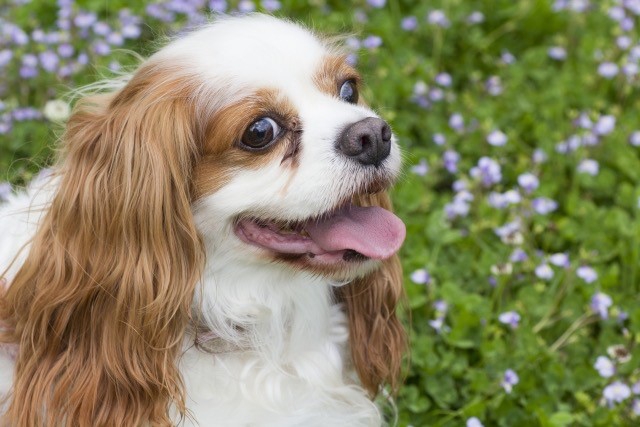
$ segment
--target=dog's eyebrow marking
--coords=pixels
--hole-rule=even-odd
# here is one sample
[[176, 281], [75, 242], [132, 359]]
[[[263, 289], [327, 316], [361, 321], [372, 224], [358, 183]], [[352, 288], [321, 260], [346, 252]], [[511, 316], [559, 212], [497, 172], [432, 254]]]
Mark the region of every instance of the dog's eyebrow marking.
[[347, 55], [330, 55], [324, 57], [320, 66], [313, 77], [314, 83], [319, 90], [331, 96], [337, 96], [339, 91], [339, 84], [346, 80], [353, 79], [359, 85], [361, 82], [361, 78], [358, 72], [346, 62]]

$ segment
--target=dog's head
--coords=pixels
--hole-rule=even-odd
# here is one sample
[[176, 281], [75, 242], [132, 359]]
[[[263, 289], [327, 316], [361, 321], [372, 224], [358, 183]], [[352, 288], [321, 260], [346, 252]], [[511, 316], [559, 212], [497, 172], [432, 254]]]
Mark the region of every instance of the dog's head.
[[352, 283], [336, 289], [337, 298], [345, 303], [349, 317], [353, 359], [364, 386], [374, 393], [382, 382], [396, 382], [405, 337], [393, 310], [401, 294], [400, 268], [395, 254], [404, 238], [404, 224], [391, 213], [386, 190], [399, 173], [400, 153], [390, 128], [359, 97], [361, 79], [337, 44], [318, 38], [298, 25], [259, 15], [238, 18], [225, 18], [173, 41], [149, 59], [115, 91], [80, 100], [67, 126], [58, 190], [32, 244], [28, 258], [16, 276], [0, 308], [14, 330], [12, 339], [21, 344], [15, 390], [9, 413], [11, 421], [30, 413], [27, 424], [55, 424], [63, 419], [77, 424], [131, 424], [167, 422], [170, 403], [184, 413], [184, 396], [176, 363], [194, 295], [207, 255], [225, 252], [256, 266], [324, 276], [332, 280]]
[[[194, 199], [199, 229], [211, 245], [269, 262], [277, 260], [300, 269], [313, 271], [343, 281], [372, 270], [378, 264], [371, 261], [387, 259], [397, 251], [404, 237], [404, 225], [392, 213], [380, 207], [359, 207], [364, 199], [387, 188], [399, 172], [400, 154], [390, 127], [364, 104], [359, 94], [362, 78], [347, 62], [345, 53], [336, 46], [320, 40], [299, 26], [262, 15], [248, 18], [224, 20], [211, 27], [185, 37], [158, 54], [152, 61], [163, 64], [180, 64], [193, 73], [198, 84], [206, 86], [214, 102], [211, 113], [205, 113], [205, 129], [200, 147], [201, 156], [194, 169]], [[234, 236], [231, 242], [219, 241], [230, 234]]]

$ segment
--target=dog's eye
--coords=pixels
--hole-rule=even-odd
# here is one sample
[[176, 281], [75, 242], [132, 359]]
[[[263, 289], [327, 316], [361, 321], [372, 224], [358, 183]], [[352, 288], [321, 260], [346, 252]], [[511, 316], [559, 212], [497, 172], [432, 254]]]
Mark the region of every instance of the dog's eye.
[[357, 103], [358, 99], [358, 92], [356, 84], [354, 80], [346, 80], [341, 86], [339, 92], [339, 98], [349, 103], [353, 104]]
[[268, 117], [262, 117], [253, 122], [245, 131], [240, 142], [249, 149], [260, 149], [264, 148], [276, 139], [280, 134], [280, 126], [272, 119]]

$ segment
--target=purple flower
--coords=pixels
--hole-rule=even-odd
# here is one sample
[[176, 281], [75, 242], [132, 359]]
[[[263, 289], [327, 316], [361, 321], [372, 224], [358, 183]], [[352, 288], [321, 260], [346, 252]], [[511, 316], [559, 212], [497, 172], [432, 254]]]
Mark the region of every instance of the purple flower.
[[370, 49], [374, 49], [380, 47], [382, 44], [382, 38], [378, 36], [374, 35], [371, 35], [367, 37], [362, 41], [362, 46], [365, 48]]
[[628, 385], [620, 381], [615, 381], [615, 382], [607, 386], [603, 389], [603, 396], [608, 406], [612, 407], [616, 404], [622, 402], [631, 396], [631, 390]]
[[461, 180], [457, 180], [453, 182], [452, 187], [453, 191], [458, 192], [469, 189], [468, 188], [467, 184], [465, 181]]
[[615, 77], [618, 73], [619, 72], [619, 68], [617, 64], [610, 62], [604, 62], [599, 65], [598, 70], [598, 74], [607, 79], [611, 79]]
[[60, 57], [64, 58], [68, 58], [72, 57], [75, 51], [73, 46], [71, 44], [67, 43], [63, 43], [58, 46], [57, 50]]
[[445, 144], [446, 142], [446, 138], [443, 134], [439, 133], [435, 133], [432, 138], [434, 143], [440, 146]]
[[436, 310], [438, 317], [444, 317], [446, 314], [448, 310], [448, 304], [446, 301], [442, 300], [438, 300], [433, 303], [433, 308]]
[[538, 164], [543, 163], [548, 159], [547, 155], [544, 150], [540, 149], [535, 149], [532, 158], [533, 162]]
[[131, 24], [124, 25], [121, 30], [122, 34], [123, 37], [127, 39], [136, 39], [140, 37], [142, 31], [139, 25], [133, 23], [129, 23]]
[[8, 49], [3, 49], [5, 50], [0, 50], [0, 69], [4, 67], [10, 62], [13, 57], [13, 53], [12, 51]]
[[625, 50], [631, 47], [632, 42], [630, 37], [623, 35], [624, 36], [619, 36], [616, 40], [617, 45], [620, 49]]
[[501, 54], [501, 60], [504, 64], [508, 65], [514, 63], [516, 60], [515, 56], [510, 52], [506, 50], [504, 50]]
[[450, 150], [446, 150], [443, 154], [443, 163], [445, 168], [448, 172], [453, 174], [457, 172], [457, 164], [460, 159], [460, 155], [456, 151]]
[[519, 378], [515, 371], [511, 369], [507, 369], [504, 374], [501, 384], [507, 394], [511, 394], [513, 387], [519, 383]]
[[625, 12], [623, 7], [618, 6], [614, 6], [608, 9], [608, 16], [612, 19], [619, 22], [623, 20], [626, 16]]
[[444, 317], [439, 317], [435, 319], [428, 321], [429, 325], [438, 333], [447, 332], [448, 330], [444, 323]]
[[633, 18], [629, 17], [625, 17], [620, 23], [620, 28], [624, 31], [630, 31], [635, 27], [635, 23]]
[[553, 59], [558, 61], [562, 61], [566, 59], [567, 55], [567, 54], [566, 50], [562, 47], [558, 46], [555, 46], [548, 49], [548, 56]]
[[97, 41], [93, 43], [92, 48], [95, 53], [100, 56], [104, 56], [108, 55], [111, 51], [110, 45], [105, 42], [101, 41]]
[[487, 79], [487, 80], [485, 84], [485, 88], [490, 95], [492, 96], [496, 96], [500, 95], [503, 91], [502, 82], [499, 76], [492, 76]]
[[483, 157], [479, 159], [477, 166], [473, 167], [470, 171], [470, 175], [474, 178], [480, 180], [485, 187], [488, 187], [492, 185], [500, 182], [502, 178], [501, 169], [500, 165], [494, 160], [487, 157]]
[[464, 121], [463, 116], [459, 113], [454, 113], [450, 116], [449, 121], [449, 126], [454, 130], [457, 132], [462, 132], [464, 129]]
[[431, 277], [429, 273], [426, 269], [418, 269], [411, 273], [410, 277], [413, 282], [417, 284], [427, 284], [431, 283]]
[[8, 201], [10, 195], [11, 195], [12, 191], [12, 187], [10, 183], [6, 182], [0, 182], [0, 202], [4, 201]]
[[530, 173], [525, 173], [518, 176], [518, 183], [525, 192], [530, 193], [539, 187], [539, 182], [538, 178], [534, 175]]
[[520, 234], [522, 224], [519, 218], [514, 221], [507, 223], [500, 227], [495, 228], [494, 231], [497, 236], [500, 237], [503, 242], [507, 242], [513, 240], [515, 236]]
[[577, 168], [577, 172], [584, 173], [594, 176], [598, 175], [599, 171], [599, 164], [596, 160], [590, 159], [583, 159]]
[[173, 22], [175, 18], [174, 13], [165, 9], [161, 4], [152, 3], [152, 4], [147, 5], [145, 10], [147, 15], [151, 17], [159, 20], [163, 22]]
[[406, 31], [412, 31], [416, 29], [418, 25], [418, 21], [416, 17], [414, 16], [408, 16], [404, 18], [403, 18], [401, 22], [401, 28]]
[[434, 81], [439, 85], [444, 87], [448, 87], [451, 86], [452, 80], [450, 74], [446, 73], [440, 73], [435, 77]]
[[588, 266], [579, 266], [576, 271], [576, 275], [583, 280], [588, 284], [590, 284], [597, 280], [598, 276], [597, 272], [592, 268]]
[[548, 264], [544, 263], [539, 265], [535, 268], [535, 275], [539, 278], [543, 280], [548, 280], [552, 279], [554, 275], [554, 271], [553, 270]]
[[556, 254], [552, 254], [549, 258], [549, 262], [553, 265], [554, 265], [558, 267], [568, 268], [570, 265], [570, 261], [568, 255], [564, 253], [554, 253]]
[[640, 416], [640, 399], [634, 399], [632, 403], [631, 408], [632, 411], [635, 416]]
[[33, 120], [38, 119], [42, 117], [42, 113], [34, 108], [28, 107], [24, 107], [22, 108], [17, 108], [13, 110], [12, 114], [14, 121], [22, 121]]
[[521, 319], [520, 315], [516, 312], [514, 311], [510, 311], [500, 314], [498, 318], [500, 323], [507, 325], [509, 325], [512, 329], [516, 329], [519, 325], [519, 323]]
[[411, 167], [411, 171], [417, 175], [422, 176], [426, 175], [428, 173], [429, 169], [428, 164], [427, 164], [425, 159], [420, 159], [419, 163]]
[[432, 101], [436, 102], [441, 101], [444, 97], [444, 91], [440, 88], [434, 88], [429, 91], [429, 97]]
[[503, 146], [507, 143], [508, 139], [506, 135], [507, 134], [505, 134], [499, 130], [493, 130], [487, 137], [487, 141], [490, 145], [495, 146]]
[[640, 72], [640, 68], [637, 64], [633, 63], [627, 63], [622, 66], [622, 72], [628, 77], [632, 77], [636, 75]]
[[375, 8], [381, 8], [385, 6], [386, 2], [386, 0], [367, 0], [367, 3], [371, 6]]
[[222, 13], [226, 12], [228, 6], [227, 5], [227, 1], [225, 0], [210, 0], [208, 5], [210, 10], [216, 13]]
[[525, 251], [520, 248], [516, 248], [512, 253], [510, 256], [510, 261], [513, 262], [522, 262], [527, 260], [528, 256]]
[[453, 219], [459, 216], [464, 217], [468, 215], [470, 208], [469, 202], [474, 199], [472, 194], [467, 191], [461, 191], [455, 195], [453, 201], [445, 205], [445, 213], [448, 219]]
[[482, 12], [478, 11], [474, 11], [467, 17], [466, 22], [470, 24], [478, 24], [484, 22], [485, 18], [484, 14]]
[[444, 28], [447, 28], [451, 25], [445, 13], [441, 10], [433, 10], [428, 13], [427, 20], [430, 24]]
[[499, 209], [503, 209], [513, 204], [517, 204], [521, 202], [521, 197], [518, 191], [514, 190], [509, 190], [504, 193], [493, 192], [489, 193], [488, 198], [488, 203], [493, 207]]
[[640, 131], [634, 131], [629, 137], [629, 142], [632, 146], [639, 147], [640, 147]]
[[76, 26], [80, 28], [89, 28], [97, 21], [97, 17], [94, 13], [86, 12], [79, 12], [75, 17], [73, 21]]
[[111, 32], [106, 38], [106, 42], [111, 45], [116, 46], [122, 46], [124, 43], [124, 38], [122, 34], [118, 32]]
[[48, 50], [39, 54], [40, 63], [43, 69], [48, 72], [54, 72], [59, 64], [59, 59], [57, 55], [53, 52]]
[[110, 32], [111, 34], [111, 29], [109, 25], [106, 23], [102, 21], [98, 21], [94, 23], [92, 28], [94, 33], [101, 36], [107, 36]]
[[250, 13], [254, 11], [255, 11], [255, 4], [250, 0], [242, 0], [238, 3], [237, 7], [238, 11], [242, 13]]
[[4, 135], [9, 133], [10, 132], [12, 128], [12, 124], [9, 117], [5, 114], [6, 115], [0, 116], [0, 135]]
[[606, 135], [611, 133], [615, 129], [616, 119], [613, 115], [606, 115], [601, 117], [600, 117], [594, 126], [593, 131], [596, 135]]
[[587, 113], [583, 112], [582, 112], [575, 121], [574, 124], [579, 127], [585, 129], [591, 129], [593, 125], [592, 121]]
[[608, 308], [612, 306], [612, 301], [611, 297], [601, 292], [597, 292], [599, 293], [594, 294], [591, 300], [591, 304], [590, 306], [592, 310], [596, 313], [603, 319], [608, 319]]
[[596, 360], [594, 367], [598, 372], [600, 376], [604, 378], [608, 378], [612, 377], [615, 373], [615, 366], [611, 360], [605, 356], [599, 356]]
[[556, 210], [558, 206], [557, 202], [551, 199], [544, 197], [539, 197], [532, 200], [532, 207], [535, 212], [542, 215], [545, 215], [552, 212]]

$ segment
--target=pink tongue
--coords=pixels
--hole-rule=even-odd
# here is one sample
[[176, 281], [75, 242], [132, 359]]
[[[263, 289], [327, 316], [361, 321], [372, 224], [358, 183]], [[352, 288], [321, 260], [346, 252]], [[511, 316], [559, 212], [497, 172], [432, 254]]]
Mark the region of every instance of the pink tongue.
[[385, 259], [391, 257], [400, 247], [404, 240], [406, 231], [404, 223], [392, 213], [380, 207], [365, 207], [349, 206], [339, 211], [329, 218], [310, 222], [304, 227], [315, 243], [324, 250], [328, 252], [350, 249], [358, 252], [372, 259]]

